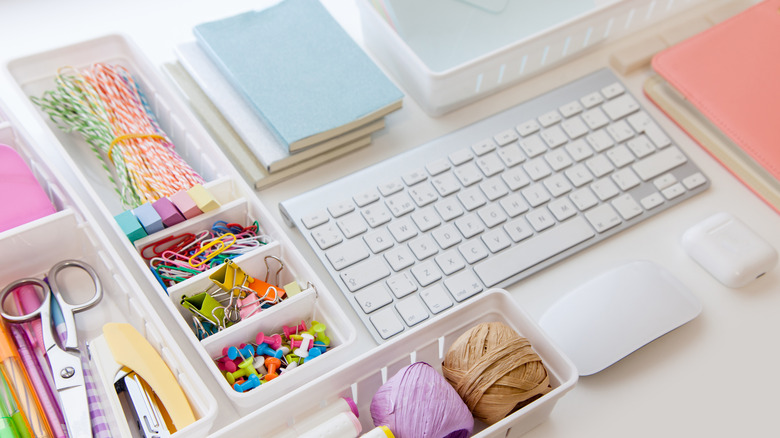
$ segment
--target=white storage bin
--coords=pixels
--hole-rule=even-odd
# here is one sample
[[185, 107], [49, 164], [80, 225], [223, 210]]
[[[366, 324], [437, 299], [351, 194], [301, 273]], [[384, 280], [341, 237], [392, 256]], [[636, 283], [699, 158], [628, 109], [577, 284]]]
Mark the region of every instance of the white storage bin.
[[373, 396], [382, 384], [404, 366], [419, 361], [427, 362], [440, 373], [444, 356], [454, 341], [462, 334], [479, 323], [496, 321], [505, 323], [529, 340], [550, 374], [551, 391], [490, 427], [475, 421], [474, 437], [518, 437], [547, 419], [557, 401], [576, 384], [578, 375], [573, 363], [554, 345], [534, 321], [522, 310], [508, 293], [499, 289], [492, 289], [477, 296], [466, 306], [458, 306], [441, 317], [426, 322], [402, 337], [394, 339], [336, 368], [314, 381], [211, 435], [211, 438], [237, 438], [258, 436], [260, 430], [272, 435], [306, 418], [307, 413], [313, 412], [343, 397], [351, 397], [358, 407], [360, 420], [364, 433], [374, 427], [370, 414], [370, 405]]
[[[96, 62], [117, 63], [128, 69], [140, 85], [161, 127], [176, 145], [176, 151], [207, 181], [204, 185], [220, 203], [221, 207], [138, 241], [139, 248], [179, 230], [193, 229], [223, 218], [257, 220], [261, 229], [270, 237], [271, 245], [236, 260], [251, 259], [271, 251], [282, 258], [289, 270], [284, 274], [304, 285], [310, 283], [316, 291], [316, 300], [310, 302], [305, 312], [295, 305], [286, 306], [284, 301], [269, 318], [273, 321], [267, 325], [274, 326], [290, 312], [290, 325], [303, 313], [319, 316], [328, 329], [327, 333], [335, 342], [328, 352], [291, 373], [244, 394], [236, 392], [226, 384], [220, 383], [240, 416], [315, 378], [346, 360], [349, 345], [356, 339], [355, 329], [332, 296], [262, 203], [194, 117], [135, 45], [124, 36], [110, 35], [104, 37], [14, 60], [8, 64], [8, 70], [22, 92], [26, 97], [37, 96], [54, 87], [54, 78], [59, 67], [69, 65], [79, 70]], [[134, 246], [122, 233], [113, 217], [122, 212], [120, 203], [98, 159], [80, 135], [60, 131], [39, 108], [29, 103], [48, 126], [54, 143], [63, 148], [67, 166], [72, 169], [81, 185], [85, 195], [98, 201], [90, 205], [103, 228], [112, 233], [122, 255], [136, 264], [136, 270], [143, 275], [142, 290], [147, 293], [160, 295], [165, 307], [158, 312], [165, 318], [173, 318], [189, 339], [203, 362], [211, 369], [214, 378], [225, 381], [214, 364], [211, 352], [217, 349], [215, 341], [209, 341], [209, 350], [197, 339], [189, 317], [184, 316], [178, 301], [182, 291], [194, 284], [202, 285], [208, 282], [207, 272], [172, 288], [170, 299]], [[232, 339], [231, 332], [238, 332], [237, 339], [247, 335], [250, 327], [263, 326], [266, 310], [247, 320], [226, 328], [224, 337]]]
[[[641, 0], [585, 1], [578, 3], [592, 6], [589, 10], [571, 18], [562, 20], [557, 24], [504, 45], [489, 49], [455, 65], [432, 65], [431, 61], [424, 61], [425, 56], [414, 50], [384, 17], [392, 3], [407, 4], [409, 9], [431, 10], [438, 7], [439, 21], [446, 20], [455, 8], [484, 8], [483, 15], [500, 17], [509, 0], [439, 0], [423, 5], [412, 0], [357, 0], [360, 14], [365, 45], [426, 112], [433, 116], [441, 115], [507, 87], [558, 64], [602, 42], [615, 39], [647, 27], [699, 4], [703, 4], [706, 0]], [[435, 36], [439, 28], [432, 17], [431, 22], [423, 20], [410, 24], [418, 34]], [[453, 38], [450, 46], [435, 48], [440, 52], [448, 52], [470, 42]], [[522, 13], [522, 5], [519, 1], [510, 5]], [[459, 38], [467, 38], [465, 30]], [[551, 6], [560, 9], [568, 5]], [[730, 0], [717, 0], [722, 4]]]
[[[0, 143], [10, 146], [20, 154], [50, 197], [58, 212], [0, 233], [0, 288], [21, 278], [32, 277], [42, 279], [53, 265], [65, 259], [76, 259], [87, 263], [95, 269], [103, 287], [103, 297], [94, 308], [75, 314], [76, 324], [81, 353], [87, 355], [85, 344], [101, 334], [103, 325], [110, 322], [130, 323], [145, 337], [160, 354], [183, 389], [196, 415], [196, 422], [172, 435], [176, 437], [205, 437], [216, 419], [217, 407], [216, 400], [207, 390], [179, 346], [167, 335], [163, 324], [139, 286], [125, 268], [103, 232], [93, 225], [94, 220], [83, 204], [61, 177], [53, 171], [24, 134], [7, 115], [0, 105]], [[116, 423], [125, 419], [124, 413], [112, 411], [106, 392], [101, 392], [101, 404], [114, 436], [118, 436]], [[99, 387], [99, 375], [94, 362], [90, 360], [90, 372]]]

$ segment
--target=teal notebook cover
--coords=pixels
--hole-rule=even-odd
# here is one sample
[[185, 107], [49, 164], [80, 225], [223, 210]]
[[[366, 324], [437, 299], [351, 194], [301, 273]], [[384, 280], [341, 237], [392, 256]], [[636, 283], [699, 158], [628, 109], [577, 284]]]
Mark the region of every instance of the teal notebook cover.
[[197, 25], [194, 30], [198, 43], [258, 114], [289, 148], [291, 152], [312, 146], [401, 107], [403, 94], [384, 74], [340, 26], [317, 0], [285, 0], [275, 6]]

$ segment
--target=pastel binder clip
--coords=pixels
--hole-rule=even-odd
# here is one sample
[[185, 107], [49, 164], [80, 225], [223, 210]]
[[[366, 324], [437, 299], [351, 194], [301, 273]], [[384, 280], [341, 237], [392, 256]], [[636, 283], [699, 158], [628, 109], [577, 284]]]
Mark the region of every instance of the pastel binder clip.
[[225, 308], [216, 299], [206, 292], [202, 292], [188, 297], [182, 297], [181, 305], [189, 310], [197, 316], [217, 325], [221, 327], [225, 314]]
[[246, 288], [248, 284], [254, 283], [255, 279], [245, 273], [242, 268], [230, 259], [227, 259], [223, 265], [213, 273], [209, 277], [213, 282], [226, 292], [238, 292], [233, 290], [237, 287]]
[[15, 149], [0, 143], [0, 232], [16, 227], [56, 212], [55, 208], [27, 165]]

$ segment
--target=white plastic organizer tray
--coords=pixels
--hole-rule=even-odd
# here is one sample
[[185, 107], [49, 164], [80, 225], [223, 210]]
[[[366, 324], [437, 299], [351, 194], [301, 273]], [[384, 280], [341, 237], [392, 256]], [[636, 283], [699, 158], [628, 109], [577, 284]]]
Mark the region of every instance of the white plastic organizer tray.
[[[168, 84], [131, 41], [122, 36], [112, 35], [15, 60], [9, 63], [8, 70], [26, 97], [37, 96], [54, 87], [54, 78], [58, 68], [65, 65], [82, 68], [96, 62], [119, 63], [132, 73], [142, 89], [161, 127], [175, 144], [177, 152], [207, 181], [204, 185], [222, 205], [219, 209], [203, 214], [136, 242], [139, 248], [179, 231], [211, 226], [217, 220], [237, 221], [246, 226], [256, 219], [267, 236], [269, 244], [234, 260], [249, 274], [262, 280], [265, 276], [264, 256], [269, 255], [280, 257], [286, 265], [280, 285], [295, 280], [305, 289], [300, 295], [276, 305], [272, 311], [262, 311], [226, 329], [215, 338], [199, 341], [195, 334], [191, 314], [179, 304], [182, 296], [201, 292], [209, 282], [209, 271], [171, 287], [167, 294], [139, 254], [137, 248], [125, 238], [113, 217], [122, 211], [119, 200], [94, 153], [80, 136], [62, 132], [36, 107], [30, 103], [49, 127], [53, 142], [60, 144], [65, 152], [67, 165], [73, 170], [86, 195], [97, 200], [92, 207], [102, 226], [121, 243], [120, 251], [133, 262], [144, 277], [142, 287], [145, 292], [162, 296], [165, 307], [159, 311], [164, 318], [173, 318], [186, 335], [234, 405], [233, 409], [241, 415], [275, 399], [343, 362], [349, 346], [356, 337], [355, 329], [308, 264], [230, 162], [173, 92]], [[319, 321], [327, 327], [326, 335], [331, 339], [331, 346], [325, 354], [268, 383], [245, 393], [239, 393], [231, 388], [212, 360], [222, 355], [220, 342], [247, 342], [254, 339], [258, 331], [277, 329], [298, 323], [302, 319]]]
[[[426, 0], [423, 4], [414, 0], [356, 0], [359, 8], [365, 45], [428, 114], [438, 116], [530, 77], [577, 55], [600, 43], [633, 33], [700, 4], [706, 0], [584, 0], [545, 2], [529, 0]], [[523, 28], [537, 24], [525, 16], [535, 12], [550, 24], [530, 33]], [[707, 0], [711, 4], [724, 4], [730, 0]], [[517, 35], [516, 39], [505, 40], [507, 35]], [[576, 13], [562, 14], [570, 9], [576, 9]], [[475, 40], [483, 40], [484, 44], [476, 44]]]
[[422, 323], [407, 335], [390, 341], [342, 365], [291, 393], [286, 397], [268, 405], [211, 435], [210, 438], [233, 438], [256, 437], [259, 429], [271, 436], [306, 418], [308, 413], [317, 411], [342, 397], [351, 397], [358, 407], [360, 421], [364, 432], [375, 428], [370, 413], [371, 400], [381, 385], [403, 367], [418, 361], [426, 362], [440, 372], [444, 355], [459, 336], [479, 323], [496, 321], [505, 323], [529, 340], [550, 374], [552, 390], [548, 393], [490, 427], [476, 421], [472, 437], [518, 437], [547, 419], [558, 400], [576, 385], [578, 374], [572, 362], [554, 345], [539, 327], [517, 304], [507, 292], [499, 289], [492, 289], [479, 295], [467, 306], [459, 306], [447, 312], [446, 316]]
[[[109, 322], [131, 323], [160, 354], [183, 389], [198, 419], [195, 423], [175, 433], [173, 437], [204, 437], [215, 422], [217, 411], [216, 400], [207, 390], [179, 346], [168, 337], [162, 322], [134, 279], [128, 274], [116, 252], [110, 245], [104, 233], [94, 225], [94, 219], [64, 180], [51, 168], [4, 108], [0, 104], [0, 143], [10, 146], [20, 154], [50, 198], [58, 212], [0, 233], [0, 288], [22, 278], [32, 277], [42, 279], [53, 265], [63, 260], [74, 259], [86, 262], [94, 268], [103, 286], [103, 297], [94, 308], [76, 314], [76, 326], [82, 354], [87, 354], [85, 343], [102, 334], [102, 326]], [[120, 436], [119, 422], [125, 422], [125, 414], [112, 410], [109, 395], [101, 383], [95, 362], [90, 358], [90, 372], [100, 390], [101, 404], [113, 436]], [[84, 284], [84, 278], [63, 275], [65, 282], [64, 292], [66, 300], [82, 301], [89, 295], [76, 297], [68, 291], [93, 290], [92, 284]], [[107, 383], [106, 389], [112, 387], [113, 381]]]

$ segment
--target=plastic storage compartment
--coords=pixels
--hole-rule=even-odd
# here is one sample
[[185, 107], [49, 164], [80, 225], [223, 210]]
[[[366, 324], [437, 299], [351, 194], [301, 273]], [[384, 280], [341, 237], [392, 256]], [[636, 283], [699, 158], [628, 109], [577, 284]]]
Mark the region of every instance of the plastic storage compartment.
[[558, 400], [576, 385], [578, 374], [572, 362], [554, 345], [539, 327], [517, 304], [507, 292], [499, 289], [491, 289], [477, 296], [466, 306], [459, 306], [449, 311], [444, 317], [425, 322], [405, 336], [394, 339], [344, 364], [284, 397], [244, 417], [235, 423], [212, 434], [210, 438], [239, 438], [256, 436], [260, 426], [264, 432], [279, 432], [306, 418], [307, 413], [316, 411], [344, 397], [351, 397], [357, 405], [363, 433], [374, 428], [370, 413], [370, 405], [373, 396], [382, 384], [404, 366], [419, 361], [427, 362], [440, 373], [444, 356], [454, 341], [462, 334], [479, 323], [496, 321], [505, 323], [529, 340], [550, 374], [552, 390], [543, 396], [490, 427], [476, 421], [473, 437], [518, 437], [547, 419]]
[[[167, 335], [163, 324], [146, 297], [140, 293], [140, 287], [128, 273], [103, 232], [94, 226], [94, 220], [61, 176], [54, 173], [13, 120], [8, 117], [0, 104], [0, 143], [10, 146], [24, 159], [51, 200], [58, 212], [0, 233], [0, 288], [21, 278], [32, 277], [42, 279], [53, 265], [65, 259], [77, 259], [94, 267], [103, 287], [103, 296], [96, 306], [75, 315], [80, 351], [87, 355], [85, 344], [101, 334], [103, 325], [109, 322], [123, 322], [132, 324], [156, 349], [173, 373], [178, 383], [183, 389], [198, 419], [189, 426], [176, 432], [173, 437], [204, 437], [215, 422], [217, 409], [216, 399], [205, 389], [202, 381], [178, 345]], [[98, 388], [101, 405], [113, 436], [120, 436], [117, 422], [124, 421], [125, 414], [113, 411], [107, 392], [101, 391], [100, 376], [95, 363], [91, 358], [88, 368]], [[79, 279], [65, 275], [66, 299], [76, 299], [67, 293], [69, 281]]]
[[[98, 201], [90, 205], [101, 226], [111, 234], [121, 256], [135, 264], [136, 270], [145, 282], [142, 288], [145, 292], [161, 296], [164, 308], [158, 310], [165, 319], [172, 318], [185, 334], [233, 404], [233, 408], [240, 416], [278, 397], [336, 367], [347, 359], [348, 347], [356, 337], [355, 329], [309, 265], [233, 166], [160, 75], [132, 42], [122, 36], [110, 35], [104, 37], [14, 60], [8, 64], [8, 70], [25, 96], [41, 96], [43, 92], [54, 87], [54, 79], [58, 68], [66, 65], [80, 69], [97, 62], [120, 64], [130, 71], [143, 91], [161, 127], [176, 146], [176, 151], [207, 181], [203, 184], [221, 204], [220, 208], [198, 216], [137, 241], [138, 249], [124, 236], [113, 217], [124, 211], [100, 162], [80, 135], [66, 133], [58, 129], [38, 107], [29, 103], [47, 125], [53, 142], [64, 150], [66, 165], [72, 168], [86, 196]], [[209, 271], [170, 288], [168, 295], [138, 252], [140, 248], [176, 232], [207, 226], [219, 219], [257, 221], [268, 238], [269, 244], [234, 260], [241, 266], [245, 262], [260, 265], [265, 254], [271, 254], [282, 258], [285, 265], [284, 282], [296, 280], [303, 287], [302, 297], [282, 302], [271, 308], [227, 328], [216, 340], [250, 339], [255, 337], [253, 330], [298, 322], [304, 314], [326, 325], [332, 346], [325, 354], [266, 384], [245, 393], [236, 392], [226, 382], [212, 359], [222, 355], [215, 340], [199, 341], [190, 317], [179, 303], [182, 294], [191, 294], [208, 284]], [[264, 279], [264, 271], [247, 273], [260, 279]]]
[[[614, 0], [568, 1], [550, 8], [549, 3], [530, 0], [433, 0], [422, 5], [414, 0], [357, 0], [360, 14], [365, 45], [429, 115], [439, 116], [550, 68], [604, 41], [612, 40], [657, 23], [705, 1]], [[535, 11], [539, 20], [527, 20], [527, 10]], [[525, 29], [544, 23], [531, 32]], [[516, 39], [506, 39], [506, 35], [517, 35]], [[550, 11], [556, 12], [556, 17], [551, 16]]]

